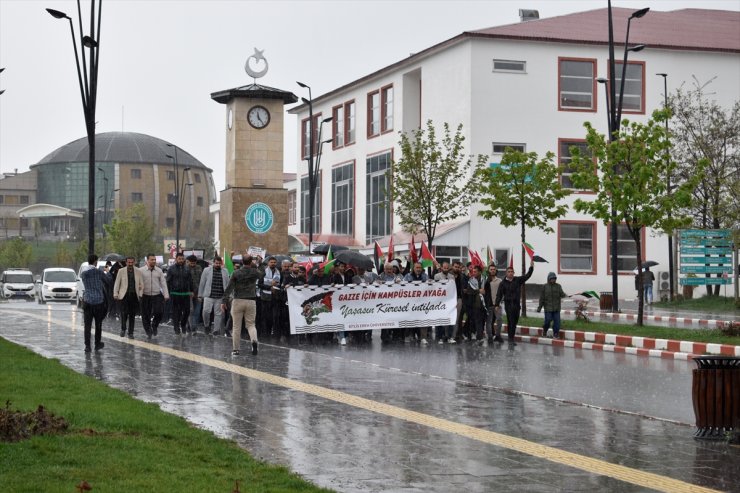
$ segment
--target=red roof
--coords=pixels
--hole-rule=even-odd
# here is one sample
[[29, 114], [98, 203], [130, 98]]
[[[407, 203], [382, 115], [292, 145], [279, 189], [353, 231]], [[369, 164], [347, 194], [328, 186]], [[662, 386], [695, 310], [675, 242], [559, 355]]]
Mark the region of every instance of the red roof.
[[[659, 48], [710, 51], [740, 52], [740, 12], [702, 9], [683, 9], [668, 12], [650, 11], [642, 18], [632, 20], [630, 27], [630, 44], [644, 44], [651, 48]], [[539, 41], [596, 44], [608, 44], [608, 19], [607, 8], [577, 13], [466, 32], [466, 35]], [[628, 18], [637, 9], [613, 8], [614, 43], [621, 46], [624, 42]]]

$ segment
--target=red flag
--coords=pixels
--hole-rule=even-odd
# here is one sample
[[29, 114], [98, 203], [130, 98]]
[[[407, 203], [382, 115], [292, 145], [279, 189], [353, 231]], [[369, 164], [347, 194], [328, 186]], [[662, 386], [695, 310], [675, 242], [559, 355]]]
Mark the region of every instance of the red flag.
[[305, 268], [306, 272], [306, 281], [308, 281], [310, 275], [313, 269], [314, 264], [313, 263], [310, 258], [305, 262], [299, 264]]
[[391, 235], [390, 241], [388, 249], [388, 253], [387, 260], [388, 262], [392, 262], [394, 259], [394, 252], [393, 239], [393, 235]]
[[421, 259], [422, 267], [427, 268], [432, 267], [436, 263], [436, 259], [434, 257], [431, 253], [426, 244], [422, 240], [421, 247]]
[[420, 260], [418, 260], [418, 255], [415, 246], [414, 236], [412, 234], [411, 242], [409, 245], [409, 250], [412, 263], [416, 263]]
[[471, 259], [471, 264], [472, 262], [473, 266], [477, 266], [481, 268], [481, 269], [485, 269], [485, 266], [480, 256], [477, 251], [469, 249], [469, 255]]
[[376, 240], [374, 243], [375, 246], [374, 251], [374, 261], [377, 274], [380, 273], [383, 262], [384, 255], [381, 247]]
[[513, 269], [514, 269], [514, 264], [513, 255], [513, 251], [510, 260], [510, 262], [508, 268]]

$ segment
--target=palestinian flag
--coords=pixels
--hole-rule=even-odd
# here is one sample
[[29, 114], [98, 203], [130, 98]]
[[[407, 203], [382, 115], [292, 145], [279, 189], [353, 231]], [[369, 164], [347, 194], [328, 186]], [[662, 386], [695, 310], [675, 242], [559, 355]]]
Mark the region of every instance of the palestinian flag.
[[523, 241], [522, 245], [524, 248], [526, 252], [532, 261], [536, 262], [540, 262], [549, 263], [549, 262], [540, 256], [536, 254], [536, 253], [533, 247], [529, 244]]
[[583, 296], [587, 298], [593, 298], [600, 299], [600, 298], [599, 294], [595, 291], [591, 290], [587, 291], [584, 291], [578, 294]]
[[227, 254], [226, 250], [224, 248], [224, 256], [223, 254], [224, 265], [230, 276], [235, 271], [233, 261], [230, 254]]
[[322, 265], [324, 270], [324, 274], [326, 275], [330, 274], [333, 267], [334, 259], [334, 257], [330, 246], [328, 250], [326, 259], [324, 263]]
[[494, 258], [491, 251], [490, 246], [487, 246], [487, 260], [486, 265], [487, 267], [493, 264], [494, 264]]
[[392, 262], [394, 259], [394, 249], [393, 240], [393, 236], [391, 233], [390, 243], [389, 241], [387, 260], [388, 262]]
[[418, 263], [419, 259], [415, 246], [414, 236], [412, 235], [411, 241], [409, 245], [409, 251], [412, 264], [413, 263]]
[[422, 267], [426, 269], [426, 268], [433, 267], [436, 262], [436, 260], [429, 250], [425, 243], [422, 240], [421, 247], [421, 257], [420, 261], [422, 265]]
[[374, 260], [376, 272], [379, 274], [382, 268], [384, 256], [382, 249], [376, 240], [374, 243]]

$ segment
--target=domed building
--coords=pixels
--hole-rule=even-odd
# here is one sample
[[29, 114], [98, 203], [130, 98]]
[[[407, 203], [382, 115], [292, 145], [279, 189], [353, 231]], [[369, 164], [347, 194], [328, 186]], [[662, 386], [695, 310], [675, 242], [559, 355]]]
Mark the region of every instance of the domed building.
[[[161, 235], [174, 239], [176, 227], [176, 198], [178, 194], [174, 186], [178, 181], [182, 207], [180, 226], [181, 245], [190, 246], [197, 240], [207, 240], [212, 234], [210, 206], [217, 198], [211, 170], [186, 151], [156, 137], [132, 132], [109, 132], [96, 135], [96, 169], [95, 179], [97, 228], [110, 221], [116, 209], [124, 209], [140, 203], [145, 205]], [[88, 144], [86, 136], [67, 144], [50, 153], [30, 169], [37, 174], [37, 186], [36, 205], [47, 204], [86, 213], [88, 208]], [[42, 220], [42, 227], [47, 233], [69, 227], [69, 218], [50, 217]]]

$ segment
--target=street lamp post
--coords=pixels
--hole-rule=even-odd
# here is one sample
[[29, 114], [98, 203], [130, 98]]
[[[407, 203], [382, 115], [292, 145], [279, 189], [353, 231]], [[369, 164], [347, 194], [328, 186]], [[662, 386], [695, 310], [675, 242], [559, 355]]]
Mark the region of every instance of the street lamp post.
[[105, 239], [106, 234], [104, 226], [107, 222], [108, 193], [109, 184], [107, 176], [104, 169], [97, 167], [97, 170], [103, 174], [104, 188], [104, 207], [103, 216], [101, 224], [101, 234], [103, 239]]
[[[614, 52], [614, 39], [612, 9], [611, 0], [608, 0], [608, 38], [609, 60], [609, 95], [607, 104], [609, 120], [609, 141], [612, 142], [618, 139], [620, 129], [623, 104], [624, 84], [629, 51], [639, 51], [645, 48], [645, 44], [629, 48], [629, 33], [632, 18], [642, 18], [650, 9], [644, 8], [632, 13], [628, 19], [621, 75], [619, 100], [616, 99], [616, 66]], [[614, 203], [612, 203], [611, 240], [611, 257], [612, 291], [613, 301], [612, 312], [619, 312], [618, 289], [618, 228]], [[613, 172], [617, 173], [617, 163], [612, 163]]]
[[[0, 73], [2, 73], [5, 69], [6, 68], [0, 67]], [[4, 89], [0, 89], [0, 95], [4, 93], [5, 91]]]
[[[668, 251], [669, 273], [669, 298], [672, 302], [674, 298], [675, 289], [674, 282], [674, 269], [673, 246], [673, 234], [671, 233], [668, 237]], [[663, 77], [664, 87], [664, 110], [668, 108], [667, 83], [667, 73], [657, 73], [656, 75]], [[671, 195], [671, 178], [670, 167], [667, 168], [666, 176], [667, 194]], [[665, 125], [666, 140], [668, 139], [669, 123], [666, 116]], [[669, 165], [670, 157], [670, 150], [668, 146], [666, 148], [666, 155], [667, 165]], [[671, 212], [669, 209], [668, 214], [669, 220], [671, 216]]]
[[184, 176], [191, 168], [186, 166], [183, 170], [183, 184], [180, 183], [179, 165], [177, 157], [177, 146], [173, 144], [167, 144], [168, 147], [172, 147], [174, 150], [174, 156], [166, 153], [166, 157], [173, 160], [174, 184], [175, 213], [176, 241], [176, 252], [180, 252], [180, 231], [182, 211], [184, 203], [184, 194], [185, 186], [192, 186], [192, 183], [184, 183]]
[[309, 111], [309, 142], [308, 173], [309, 196], [308, 205], [308, 227], [309, 243], [308, 248], [310, 252], [313, 241], [313, 218], [316, 182], [316, 178], [314, 175], [314, 145], [313, 141], [314, 137], [314, 123], [311, 87], [301, 82], [295, 82], [302, 88], [308, 89], [309, 95], [308, 99], [302, 98], [303, 102], [308, 105]]
[[[57, 19], [67, 19], [69, 23], [75, 57], [79, 85], [87, 134], [89, 151], [88, 160], [88, 252], [92, 254], [95, 250], [95, 119], [97, 95], [100, 30], [102, 7], [102, 0], [98, 0], [97, 17], [97, 30], [95, 24], [96, 0], [91, 0], [90, 25], [90, 35], [84, 35], [80, 2], [77, 3], [78, 9], [79, 31], [81, 41], [82, 71], [72, 20], [66, 13], [52, 9], [46, 9], [49, 14]], [[84, 47], [90, 50], [88, 63]]]

